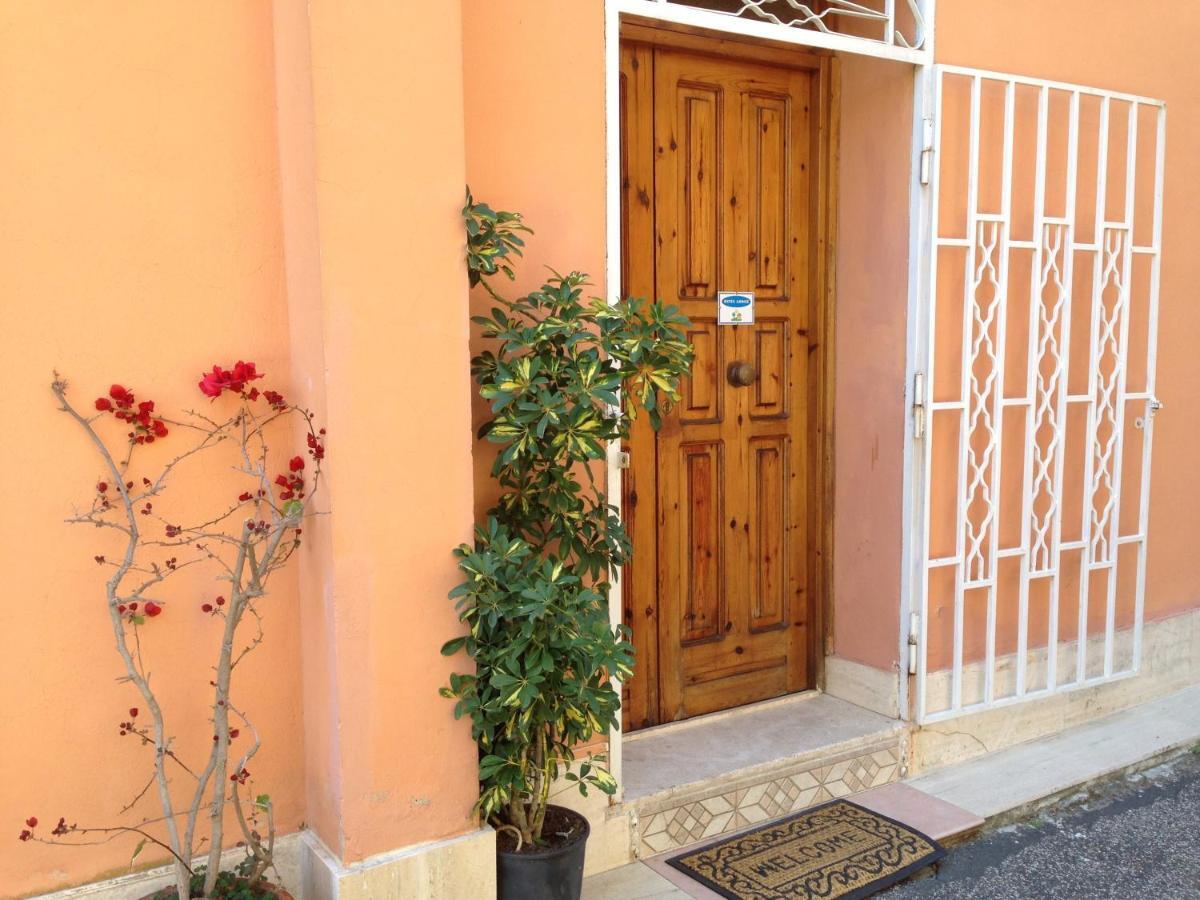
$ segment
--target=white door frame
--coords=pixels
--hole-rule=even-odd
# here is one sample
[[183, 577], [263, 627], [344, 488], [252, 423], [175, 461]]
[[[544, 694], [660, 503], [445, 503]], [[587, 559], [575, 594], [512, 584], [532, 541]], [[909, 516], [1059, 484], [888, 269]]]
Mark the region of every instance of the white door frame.
[[[621, 279], [620, 68], [620, 25], [623, 16], [632, 16], [761, 39], [885, 58], [913, 65], [916, 79], [918, 122], [925, 107], [922, 98], [933, 57], [936, 0], [924, 0], [924, 40], [919, 50], [863, 39], [753, 21], [658, 0], [604, 0], [606, 161], [606, 250], [605, 285], [610, 302], [616, 302]], [[623, 459], [619, 442], [611, 442], [608, 448], [606, 464], [606, 487], [609, 497], [620, 497]], [[904, 565], [901, 581], [901, 659], [905, 658], [911, 565], [907, 562], [912, 552], [905, 533]], [[610, 620], [614, 627], [622, 622], [622, 584], [620, 570], [613, 579], [609, 597]], [[610, 732], [609, 766], [619, 785], [623, 784], [620, 731]], [[910, 423], [906, 427], [903, 450], [907, 473], [911, 470], [912, 436]], [[910, 264], [910, 303], [909, 344], [915, 340], [910, 306], [919, 286], [913, 282], [915, 267]], [[906, 678], [899, 679], [901, 717], [908, 708]], [[916, 144], [920, 139], [920, 127], [914, 129], [914, 162], [920, 166]], [[908, 522], [911, 492], [906, 483], [904, 516]], [[918, 250], [914, 228], [913, 254]], [[621, 788], [612, 802], [618, 802], [623, 792]], [[886, 0], [886, 7], [890, 12], [893, 0]]]

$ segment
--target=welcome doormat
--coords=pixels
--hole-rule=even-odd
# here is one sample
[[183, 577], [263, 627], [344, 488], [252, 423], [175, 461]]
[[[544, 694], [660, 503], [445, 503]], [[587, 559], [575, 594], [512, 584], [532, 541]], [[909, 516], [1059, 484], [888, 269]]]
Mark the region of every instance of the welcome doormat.
[[942, 858], [946, 851], [935, 840], [894, 820], [845, 800], [836, 800], [667, 859], [668, 864], [731, 900], [782, 900], [788, 898], [859, 900], [895, 883]]

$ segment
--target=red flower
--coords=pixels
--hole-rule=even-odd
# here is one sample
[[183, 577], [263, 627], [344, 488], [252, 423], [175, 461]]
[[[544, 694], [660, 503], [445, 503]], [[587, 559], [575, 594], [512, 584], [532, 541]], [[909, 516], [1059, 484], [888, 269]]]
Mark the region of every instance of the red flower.
[[222, 596], [218, 596], [215, 601], [218, 606], [223, 606], [227, 600]]
[[299, 456], [294, 456], [289, 463], [289, 469], [293, 472], [301, 471], [305, 465], [304, 459]]
[[37, 827], [38, 821], [36, 817], [29, 817], [26, 821], [26, 825], [31, 829]]
[[99, 493], [103, 493], [107, 492], [108, 486], [106, 482], [100, 481], [102, 482], [98, 482], [96, 488]]
[[24, 828], [19, 835], [19, 840], [25, 842], [29, 841], [32, 837], [32, 832]]
[[130, 708], [129, 713], [132, 718], [136, 718], [139, 711], [137, 707], [133, 707], [135, 708]]
[[223, 388], [220, 378], [219, 367], [212, 373], [204, 376], [198, 384], [199, 388], [204, 395], [213, 398], [219, 396]]
[[109, 398], [101, 397], [96, 399], [95, 404], [96, 409], [102, 412], [110, 411], [118, 421], [126, 422], [134, 426], [134, 430], [127, 433], [132, 444], [152, 444], [156, 438], [163, 438], [169, 433], [166, 424], [160, 419], [154, 418], [155, 401], [143, 401], [137, 404], [137, 412], [132, 411], [135, 401], [134, 393], [118, 384], [112, 384], [109, 393]]
[[252, 499], [252, 494], [249, 492], [243, 492], [238, 498], [240, 502], [248, 501]]
[[154, 617], [158, 615], [162, 612], [162, 607], [154, 601], [148, 601], [145, 605], [145, 612], [147, 616]]
[[202, 612], [209, 613], [213, 612], [213, 606], [209, 603], [203, 603], [201, 606]]
[[282, 410], [286, 408], [286, 403], [282, 395], [277, 392], [270, 390], [265, 390], [263, 395], [271, 406], [273, 408], [277, 410]]
[[203, 375], [198, 386], [204, 395], [214, 399], [227, 389], [237, 393], [243, 393], [247, 382], [263, 377], [262, 373], [257, 373], [255, 364], [251, 362], [247, 363], [239, 360], [234, 366], [232, 370], [224, 370], [220, 365], [214, 365], [212, 371]]

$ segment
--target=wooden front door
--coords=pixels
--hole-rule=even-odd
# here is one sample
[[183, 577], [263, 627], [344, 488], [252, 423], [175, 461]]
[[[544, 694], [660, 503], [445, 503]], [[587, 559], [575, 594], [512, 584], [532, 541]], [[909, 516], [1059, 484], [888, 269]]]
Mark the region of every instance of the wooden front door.
[[[625, 486], [625, 515], [635, 540], [634, 558], [623, 585], [627, 620], [634, 630], [639, 669], [627, 695], [627, 728], [675, 720], [813, 687], [814, 594], [810, 572], [812, 398], [819, 393], [810, 376], [814, 298], [813, 156], [818, 153], [816, 71], [631, 43], [623, 48], [626, 293], [677, 303], [692, 322], [689, 337], [697, 355], [691, 376], [657, 436], [643, 424], [631, 438], [632, 465]], [[754, 292], [754, 324], [718, 325], [718, 291]]]

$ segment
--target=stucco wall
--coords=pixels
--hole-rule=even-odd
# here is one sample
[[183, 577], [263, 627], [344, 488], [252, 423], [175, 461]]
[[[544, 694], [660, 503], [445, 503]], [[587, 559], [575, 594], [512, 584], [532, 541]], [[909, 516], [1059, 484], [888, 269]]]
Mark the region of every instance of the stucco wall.
[[[0, 232], [5, 235], [0, 257], [0, 367], [5, 383], [0, 409], [9, 429], [0, 544], [6, 599], [0, 607], [5, 736], [0, 743], [0, 815], [7, 832], [0, 854], [0, 895], [13, 895], [125, 869], [133, 842], [69, 849], [17, 843], [16, 834], [26, 816], [37, 815], [47, 832], [60, 815], [80, 824], [108, 825], [142, 787], [151, 770], [152, 751], [118, 735], [118, 724], [138, 702], [133, 688], [115, 681], [121, 673], [104, 604], [102, 574], [91, 558], [114, 544], [96, 531], [62, 523], [75, 503], [85, 504], [101, 470], [82, 433], [55, 410], [48, 384], [56, 367], [71, 381], [73, 399], [86, 406], [116, 380], [169, 409], [199, 407], [198, 376], [207, 365], [251, 358], [284, 393], [291, 387], [275, 154], [271, 11], [266, 4], [212, 3], [202, 11], [150, 2], [70, 5], [7, 3], [0, 12]], [[264, 609], [269, 638], [237, 674], [265, 743], [252, 770], [258, 786], [273, 795], [281, 830], [295, 830], [305, 818], [295, 572], [283, 573]], [[199, 610], [199, 598], [221, 592], [211, 573], [179, 575], [164, 613], [145, 628], [147, 659], [170, 712], [179, 753], [194, 761], [211, 747], [211, 729], [203, 713], [219, 636], [218, 623]], [[187, 437], [178, 432], [145, 455], [164, 463]], [[192, 498], [201, 490], [194, 471], [180, 472]], [[206, 490], [229, 490], [236, 482], [217, 475]], [[157, 804], [146, 797], [134, 812], [154, 817]]]
[[[15, 836], [26, 816], [107, 826], [146, 782], [151, 754], [116, 729], [136, 699], [119, 675], [94, 555], [108, 542], [62, 523], [73, 502], [86, 502], [100, 470], [80, 435], [54, 409], [48, 383], [56, 366], [73, 381], [75, 398], [85, 404], [119, 380], [166, 409], [198, 406], [196, 382], [205, 366], [252, 358], [287, 397], [310, 404], [329, 427], [327, 516], [310, 524], [298, 566], [280, 576], [265, 607], [267, 642], [237, 671], [236, 690], [261, 731], [263, 746], [252, 767], [255, 789], [271, 793], [281, 834], [308, 825], [344, 862], [473, 829], [475, 747], [437, 688], [456, 664], [437, 651], [460, 628], [446, 593], [457, 580], [450, 549], [470, 535], [471, 496], [467, 297], [459, 208], [464, 177], [462, 45], [457, 9], [363, 2], [352, 7], [319, 1], [307, 5], [220, 3], [202, 10], [142, 2], [58, 11], [45, 4], [8, 4], [0, 14], [0, 162], [6, 175], [0, 217], [7, 240], [0, 261], [5, 420], [20, 425], [11, 442], [0, 546], [10, 597], [3, 609], [6, 736], [0, 754], [0, 817], [15, 830], [0, 857], [0, 895], [15, 895], [125, 872], [133, 840], [75, 849], [16, 843]], [[146, 649], [181, 755], [194, 761], [212, 745], [204, 708], [218, 635], [199, 598], [220, 591], [209, 574], [175, 581], [165, 613], [146, 627]], [[191, 497], [231, 488], [218, 474], [191, 488]], [[130, 815], [156, 816], [152, 796]], [[169, 440], [147, 454], [167, 459]], [[162, 858], [148, 848], [138, 865]]]
[[[521, 212], [532, 229], [523, 259], [516, 263], [517, 280], [511, 284], [501, 277], [494, 286], [514, 296], [538, 288], [550, 274], [547, 266], [564, 273], [576, 270], [590, 274], [594, 296], [605, 296], [605, 120], [603, 3], [599, 0], [582, 0], [568, 4], [550, 0], [519, 0], [510, 4], [467, 2], [463, 7], [464, 93], [467, 180], [477, 200], [487, 201], [494, 208]], [[475, 511], [481, 517], [498, 495], [489, 473], [495, 454], [488, 442], [478, 441], [474, 450]], [[481, 287], [472, 297], [472, 314], [484, 314], [494, 305]], [[477, 428], [487, 418], [488, 404], [473, 393], [473, 425]], [[479, 353], [484, 343], [477, 330], [472, 335], [471, 353]]]
[[313, 176], [320, 297], [312, 307], [292, 309], [322, 341], [324, 368], [307, 387], [327, 404], [330, 426], [330, 516], [318, 536], [320, 581], [305, 580], [305, 657], [331, 661], [332, 694], [315, 678], [306, 685], [306, 740], [315, 748], [312, 763], [328, 754], [332, 769], [311, 772], [309, 788], [334, 815], [319, 822], [318, 835], [343, 861], [355, 861], [389, 850], [462, 833], [474, 827], [471, 809], [477, 795], [475, 744], [438, 689], [465, 660], [440, 656], [441, 644], [462, 631], [447, 593], [460, 580], [450, 551], [471, 536], [471, 434], [469, 417], [468, 318], [464, 234], [459, 213], [465, 167], [461, 21], [458, 4], [419, 5], [380, 0], [310, 2]]
[[909, 150], [912, 115], [912, 69], [895, 63], [846, 55], [842, 57], [836, 292], [835, 461], [833, 622], [835, 655], [884, 670], [891, 669], [897, 658], [901, 561], [906, 316], [908, 288]]

